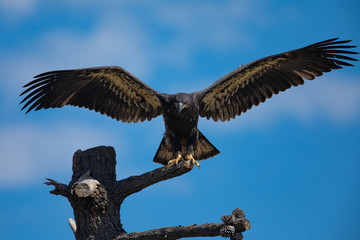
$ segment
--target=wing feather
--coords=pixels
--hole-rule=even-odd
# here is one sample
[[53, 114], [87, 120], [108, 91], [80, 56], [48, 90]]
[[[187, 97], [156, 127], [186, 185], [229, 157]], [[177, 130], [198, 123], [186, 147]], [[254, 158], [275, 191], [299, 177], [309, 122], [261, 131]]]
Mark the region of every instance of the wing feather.
[[263, 58], [240, 67], [216, 81], [209, 87], [201, 92], [198, 96], [201, 117], [212, 118], [216, 121], [218, 120], [225, 121], [235, 117], [248, 110], [254, 105], [257, 105], [281, 91], [284, 91], [292, 87], [304, 84], [304, 79], [312, 80], [326, 72], [346, 66], [353, 66], [349, 61], [357, 61], [357, 59], [345, 55], [352, 55], [357, 53], [346, 49], [356, 47], [351, 45], [345, 45], [352, 40], [338, 40], [338, 37], [313, 44], [306, 47]]
[[35, 79], [24, 86], [26, 89], [20, 94], [25, 96], [20, 103], [25, 103], [22, 110], [28, 107], [27, 111], [51, 108], [58, 108], [66, 105], [70, 105], [87, 108], [107, 115], [113, 118], [127, 122], [134, 122], [150, 120], [162, 113], [162, 98], [160, 94], [132, 75], [120, 67], [112, 66], [114, 67], [103, 67], [68, 70], [63, 70], [47, 72], [35, 76]]

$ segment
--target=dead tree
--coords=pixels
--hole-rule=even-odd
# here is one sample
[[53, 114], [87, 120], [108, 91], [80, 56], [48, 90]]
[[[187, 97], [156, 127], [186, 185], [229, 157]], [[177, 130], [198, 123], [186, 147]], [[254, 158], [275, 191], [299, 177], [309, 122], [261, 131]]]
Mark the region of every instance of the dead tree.
[[242, 239], [242, 232], [250, 228], [250, 223], [245, 217], [243, 211], [237, 208], [229, 215], [221, 216], [222, 223], [211, 223], [199, 225], [196, 224], [187, 226], [167, 227], [141, 232], [128, 233], [123, 229], [120, 218], [120, 207], [125, 198], [155, 183], [176, 177], [191, 171], [194, 166], [189, 161], [185, 161], [178, 164], [162, 167], [138, 176], [134, 176], [118, 181], [116, 179], [115, 167], [116, 163], [115, 150], [111, 147], [101, 146], [83, 151], [79, 150], [74, 154], [73, 161], [73, 173], [72, 178], [68, 185], [63, 184], [51, 179], [47, 179], [46, 185], [54, 185], [55, 189], [49, 192], [56, 195], [61, 195], [67, 198], [73, 209], [75, 220], [69, 219], [69, 222], [77, 240], [107, 240], [111, 239], [122, 240], [148, 240], [169, 239], [171, 240], [189, 237], [221, 236], [233, 239]]

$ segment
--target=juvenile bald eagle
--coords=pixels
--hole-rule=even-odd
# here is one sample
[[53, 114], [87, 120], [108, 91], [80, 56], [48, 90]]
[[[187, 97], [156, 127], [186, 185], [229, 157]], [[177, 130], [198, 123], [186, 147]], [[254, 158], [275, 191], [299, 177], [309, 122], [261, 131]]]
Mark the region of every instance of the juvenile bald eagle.
[[154, 162], [163, 164], [176, 163], [184, 158], [199, 166], [198, 161], [212, 157], [220, 153], [205, 137], [197, 128], [199, 116], [216, 121], [227, 121], [245, 112], [254, 105], [256, 106], [272, 96], [293, 86], [303, 85], [305, 79], [311, 80], [331, 70], [353, 65], [345, 61], [358, 61], [346, 55], [356, 54], [356, 52], [345, 50], [356, 46], [345, 45], [352, 40], [341, 41], [335, 38], [310, 45], [302, 48], [263, 58], [240, 67], [216, 81], [209, 87], [202, 91], [191, 93], [166, 94], [157, 92], [128, 72], [118, 66], [52, 71], [35, 76], [35, 80], [25, 85], [26, 90], [20, 94], [27, 94], [21, 103], [26, 102], [22, 109], [29, 107], [26, 113], [32, 110], [63, 107], [65, 105], [70, 105], [88, 108], [124, 122], [135, 122], [149, 120], [162, 114], [164, 119], [166, 131], [154, 158]]

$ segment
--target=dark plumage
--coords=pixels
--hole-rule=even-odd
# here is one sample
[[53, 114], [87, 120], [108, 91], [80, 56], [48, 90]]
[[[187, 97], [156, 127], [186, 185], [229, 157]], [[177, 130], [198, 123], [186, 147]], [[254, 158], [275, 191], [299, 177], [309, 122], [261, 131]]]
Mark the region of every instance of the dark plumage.
[[341, 41], [336, 38], [324, 41], [298, 49], [260, 59], [238, 68], [215, 82], [205, 90], [192, 93], [165, 94], [157, 92], [135, 77], [120, 67], [103, 67], [69, 70], [51, 71], [35, 76], [35, 80], [25, 85], [26, 90], [22, 94], [27, 94], [21, 103], [25, 103], [22, 109], [29, 107], [27, 111], [59, 107], [70, 105], [88, 108], [124, 122], [135, 122], [149, 120], [162, 114], [164, 119], [166, 131], [154, 159], [156, 163], [168, 164], [171, 159], [179, 160], [183, 158], [201, 160], [214, 156], [220, 153], [203, 135], [197, 128], [199, 116], [214, 120], [228, 121], [269, 98], [274, 94], [284, 91], [292, 86], [302, 85], [305, 79], [311, 80], [331, 70], [353, 65], [346, 61], [358, 61], [348, 56], [357, 52], [345, 50], [356, 46], [345, 45], [351, 40]]

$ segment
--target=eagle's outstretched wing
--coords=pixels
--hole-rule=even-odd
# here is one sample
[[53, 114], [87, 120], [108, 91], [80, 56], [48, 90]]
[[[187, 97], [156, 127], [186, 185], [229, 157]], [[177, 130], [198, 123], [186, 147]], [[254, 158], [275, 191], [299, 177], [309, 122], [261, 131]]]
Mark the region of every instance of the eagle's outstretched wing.
[[358, 60], [345, 55], [358, 53], [350, 51], [344, 49], [356, 47], [345, 44], [352, 40], [340, 41], [337, 38], [324, 41], [302, 48], [294, 50], [260, 59], [240, 67], [218, 80], [206, 89], [199, 93], [200, 116], [209, 119], [225, 121], [247, 111], [254, 105], [256, 106], [274, 94], [284, 91], [292, 86], [302, 85], [304, 83], [303, 78], [311, 80], [318, 76], [321, 76], [323, 72], [328, 72], [334, 69], [342, 68], [342, 66], [353, 66], [345, 60], [356, 61]]
[[26, 102], [22, 109], [29, 107], [27, 111], [51, 108], [58, 108], [67, 105], [83, 107], [105, 114], [111, 117], [124, 122], [134, 122], [150, 120], [162, 113], [162, 106], [161, 97], [157, 92], [135, 77], [120, 67], [113, 66], [111, 67], [101, 67], [69, 70], [51, 71], [35, 76], [35, 80], [25, 85], [27, 89], [20, 95], [27, 94], [21, 103]]

